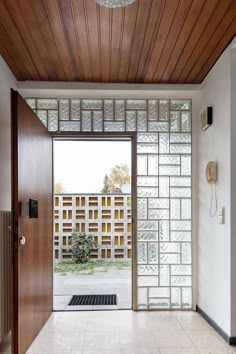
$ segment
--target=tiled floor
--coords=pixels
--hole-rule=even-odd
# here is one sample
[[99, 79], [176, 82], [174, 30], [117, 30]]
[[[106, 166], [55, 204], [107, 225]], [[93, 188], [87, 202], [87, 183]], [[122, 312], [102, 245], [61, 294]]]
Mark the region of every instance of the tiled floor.
[[118, 311], [62, 312], [54, 313], [32, 345], [27, 354], [63, 354], [67, 353], [80, 354], [198, 354], [225, 354], [236, 353], [236, 348], [228, 346], [225, 342], [197, 313], [191, 312], [135, 312], [128, 310]]

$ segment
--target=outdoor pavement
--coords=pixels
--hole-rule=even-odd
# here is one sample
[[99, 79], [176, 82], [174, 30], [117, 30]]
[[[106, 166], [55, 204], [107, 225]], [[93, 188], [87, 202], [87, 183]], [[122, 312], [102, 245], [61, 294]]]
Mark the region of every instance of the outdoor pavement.
[[[132, 291], [131, 270], [108, 269], [107, 271], [96, 271], [92, 274], [68, 275], [64, 275], [61, 273], [54, 273], [54, 310], [62, 311], [63, 310], [67, 311], [82, 310], [127, 309], [132, 309]], [[100, 295], [107, 294], [116, 294], [118, 304], [115, 306], [68, 306], [70, 300], [73, 295], [81, 295], [83, 294], [89, 295], [100, 294]]]

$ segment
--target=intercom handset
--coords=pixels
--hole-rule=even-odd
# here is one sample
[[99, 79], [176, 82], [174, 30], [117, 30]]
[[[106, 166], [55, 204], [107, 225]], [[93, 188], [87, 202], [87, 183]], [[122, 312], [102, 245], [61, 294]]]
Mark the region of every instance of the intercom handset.
[[215, 161], [212, 161], [208, 162], [208, 163], [206, 167], [206, 178], [208, 183], [211, 184], [215, 184], [217, 180], [217, 163]]
[[206, 178], [207, 182], [211, 185], [211, 196], [210, 215], [211, 217], [215, 216], [217, 212], [218, 207], [217, 206], [217, 197], [216, 190], [217, 172], [217, 163], [214, 161], [209, 161], [206, 167]]

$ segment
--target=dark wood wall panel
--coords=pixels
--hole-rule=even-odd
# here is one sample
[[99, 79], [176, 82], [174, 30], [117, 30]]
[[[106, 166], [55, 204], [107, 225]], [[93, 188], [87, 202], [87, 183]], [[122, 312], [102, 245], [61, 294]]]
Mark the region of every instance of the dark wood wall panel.
[[223, 51], [235, 35], [236, 0], [137, 0], [131, 5], [122, 9], [109, 9], [97, 5], [95, 0], [1, 0], [0, 5], [0, 39], [0, 53], [11, 68], [17, 79], [24, 80], [106, 82], [143, 83], [198, 83], [202, 81]]

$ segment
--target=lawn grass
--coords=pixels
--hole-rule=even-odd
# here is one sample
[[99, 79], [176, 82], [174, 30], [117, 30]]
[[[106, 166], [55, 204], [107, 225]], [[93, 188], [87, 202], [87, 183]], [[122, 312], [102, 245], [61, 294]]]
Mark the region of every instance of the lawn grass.
[[81, 263], [65, 262], [55, 262], [54, 267], [54, 272], [57, 273], [68, 274], [66, 273], [83, 274], [91, 274], [95, 272], [101, 271], [105, 272], [109, 270], [110, 269], [119, 269], [117, 270], [126, 269], [130, 269], [131, 267], [131, 262], [127, 261], [118, 261], [114, 262], [110, 261], [88, 261], [87, 263], [79, 264]]

